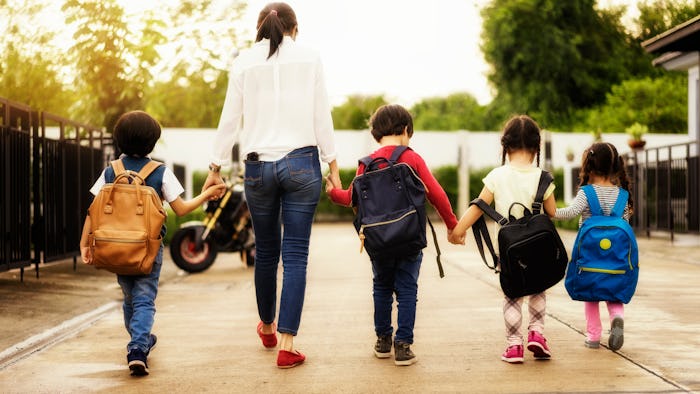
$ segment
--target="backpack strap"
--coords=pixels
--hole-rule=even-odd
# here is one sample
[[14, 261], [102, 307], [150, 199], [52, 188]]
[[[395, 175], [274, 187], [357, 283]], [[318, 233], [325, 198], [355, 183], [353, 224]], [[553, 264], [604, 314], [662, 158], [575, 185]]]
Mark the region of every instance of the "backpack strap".
[[126, 172], [126, 170], [123, 163], [121, 159], [117, 159], [117, 160], [110, 161], [110, 164], [113, 169], [115, 173], [115, 177], [125, 172]]
[[390, 155], [389, 161], [393, 163], [397, 163], [400, 157], [405, 151], [409, 149], [409, 147], [407, 146], [401, 145], [397, 145], [393, 151], [391, 157]]
[[162, 165], [164, 164], [162, 163], [154, 160], [150, 160], [150, 161], [146, 163], [138, 173], [138, 175], [143, 181], [145, 183], [146, 178], [155, 170]]
[[[486, 222], [482, 215], [471, 227], [474, 234], [476, 244], [482, 258], [487, 267], [497, 273], [499, 272], [498, 266], [499, 262], [499, 258], [496, 252], [490, 236]], [[471, 201], [469, 205], [475, 205], [480, 208], [483, 212], [496, 221], [501, 225], [507, 224], [508, 220], [501, 215], [487, 204], [481, 199], [478, 198]], [[490, 253], [494, 265], [489, 265], [488, 261], [485, 255], [483, 243], [485, 243]], [[493, 214], [500, 219], [490, 216]]]
[[628, 201], [629, 195], [628, 191], [622, 188], [618, 188], [619, 190], [618, 196], [615, 204], [611, 212], [611, 216], [619, 217], [623, 217], [625, 208], [626, 208]]
[[540, 214], [542, 207], [543, 207], [544, 195], [546, 191], [549, 186], [553, 181], [553, 177], [548, 171], [542, 170], [538, 185], [538, 188], [536, 193], [535, 198], [532, 204], [532, 213], [535, 215]]
[[433, 225], [428, 216], [426, 214], [426, 218], [431, 230], [436, 250], [436, 255], [437, 253], [436, 259], [438, 267], [440, 277], [443, 278], [444, 276], [444, 270], [441, 261], [440, 256], [441, 258], [441, 251], [438, 244], [437, 235]]
[[584, 185], [582, 188], [586, 196], [591, 214], [594, 216], [603, 216], [602, 208], [601, 208], [597, 194], [594, 189], [592, 185]]

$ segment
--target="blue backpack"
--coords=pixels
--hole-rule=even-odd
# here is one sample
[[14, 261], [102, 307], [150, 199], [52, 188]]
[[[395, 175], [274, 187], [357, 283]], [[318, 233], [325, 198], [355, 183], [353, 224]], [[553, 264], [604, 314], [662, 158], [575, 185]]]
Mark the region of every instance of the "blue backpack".
[[568, 265], [565, 284], [568, 293], [573, 300], [586, 301], [608, 301], [628, 303], [634, 294], [638, 280], [639, 271], [638, 258], [638, 247], [635, 235], [630, 225], [622, 216], [630, 194], [625, 190], [620, 188], [617, 200], [609, 216], [604, 216], [596, 193], [592, 185], [586, 185], [581, 188], [586, 195], [592, 215], [580, 228], [574, 243], [571, 260]]

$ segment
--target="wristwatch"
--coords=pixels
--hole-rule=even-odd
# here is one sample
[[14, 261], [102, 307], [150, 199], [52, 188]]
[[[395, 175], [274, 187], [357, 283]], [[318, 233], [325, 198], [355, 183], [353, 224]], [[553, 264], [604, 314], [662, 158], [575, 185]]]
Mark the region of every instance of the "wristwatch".
[[209, 167], [209, 171], [217, 173], [220, 172], [221, 166], [219, 165], [213, 164], [215, 163], [210, 163], [208, 169]]

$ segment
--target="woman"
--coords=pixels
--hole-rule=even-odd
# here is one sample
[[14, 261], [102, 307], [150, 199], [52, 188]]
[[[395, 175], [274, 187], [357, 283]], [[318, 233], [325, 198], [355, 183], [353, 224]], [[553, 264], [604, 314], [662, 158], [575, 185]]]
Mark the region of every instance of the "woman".
[[[256, 240], [255, 285], [260, 322], [256, 330], [266, 348], [274, 348], [278, 343], [275, 328], [280, 334], [277, 364], [279, 368], [291, 368], [304, 362], [305, 356], [293, 348], [293, 337], [297, 334], [304, 300], [310, 232], [322, 185], [320, 161], [328, 163], [331, 182], [337, 187], [342, 187], [338, 173], [333, 127], [320, 58], [317, 52], [299, 45], [294, 40], [298, 32], [296, 16], [289, 4], [279, 2], [266, 5], [258, 16], [256, 43], [236, 58], [230, 71], [228, 88], [213, 149], [213, 159], [203, 189], [222, 182], [219, 172], [220, 166], [228, 161], [233, 143], [238, 140], [245, 162], [245, 194], [252, 218]], [[277, 271], [280, 257], [283, 263], [283, 278], [278, 322], [275, 326]]]

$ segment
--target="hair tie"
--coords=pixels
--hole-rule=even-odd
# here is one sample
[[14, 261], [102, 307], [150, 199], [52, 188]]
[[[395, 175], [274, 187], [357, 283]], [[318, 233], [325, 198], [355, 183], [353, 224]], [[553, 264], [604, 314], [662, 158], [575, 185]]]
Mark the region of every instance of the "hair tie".
[[274, 10], [271, 10], [269, 14], [272, 15], [277, 16], [277, 10], [273, 9]]
[[588, 155], [590, 156], [593, 156], [595, 152], [591, 149], [588, 151]]

